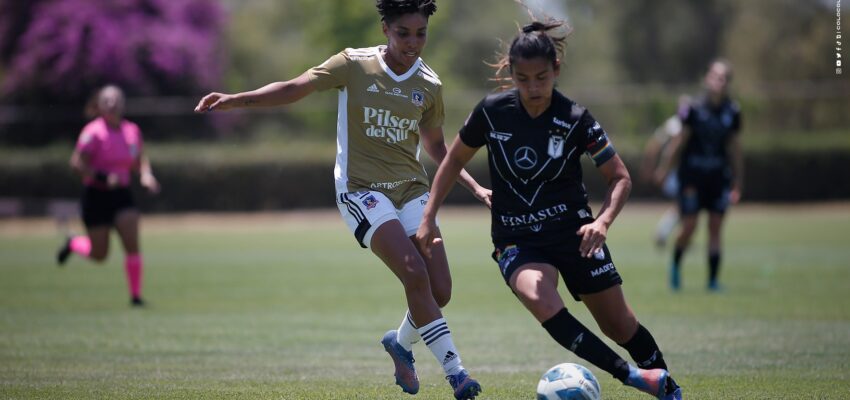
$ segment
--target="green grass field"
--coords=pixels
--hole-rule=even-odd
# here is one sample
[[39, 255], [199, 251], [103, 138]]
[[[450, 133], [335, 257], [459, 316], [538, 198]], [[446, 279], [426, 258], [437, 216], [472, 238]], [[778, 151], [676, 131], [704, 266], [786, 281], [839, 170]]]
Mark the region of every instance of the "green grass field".
[[[418, 396], [404, 395], [393, 383], [391, 363], [378, 342], [385, 330], [396, 327], [404, 312], [401, 287], [388, 270], [369, 252], [360, 249], [335, 212], [233, 216], [147, 216], [143, 228], [147, 309], [129, 308], [118, 241], [113, 237], [111, 258], [101, 266], [73, 258], [65, 268], [57, 268], [52, 257], [61, 238], [51, 221], [0, 220], [0, 399], [142, 398], [359, 399], [446, 399], [452, 396], [436, 362], [421, 342], [415, 348], [422, 387]], [[850, 206], [845, 205], [745, 206], [732, 210], [727, 231], [722, 278], [726, 289], [722, 294], [706, 294], [704, 237], [701, 233], [685, 263], [683, 291], [674, 295], [665, 286], [667, 254], [651, 247], [650, 234], [661, 207], [628, 205], [610, 233], [609, 243], [629, 300], [641, 321], [653, 332], [688, 399], [850, 399]], [[441, 217], [454, 279], [453, 300], [444, 311], [465, 364], [484, 385], [483, 399], [533, 399], [537, 380], [548, 367], [561, 362], [587, 363], [556, 345], [508, 291], [491, 260], [487, 216], [479, 208], [446, 211]], [[649, 399], [592, 367], [600, 381], [604, 399]], [[582, 304], [569, 301], [568, 306], [581, 320], [598, 331]]]

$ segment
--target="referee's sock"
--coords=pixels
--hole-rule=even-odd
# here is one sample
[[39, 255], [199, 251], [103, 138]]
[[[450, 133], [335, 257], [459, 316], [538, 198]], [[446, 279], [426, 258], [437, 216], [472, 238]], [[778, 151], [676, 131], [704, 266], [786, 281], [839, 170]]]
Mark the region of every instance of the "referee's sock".
[[668, 368], [661, 352], [656, 342], [651, 334], [643, 325], [639, 324], [637, 330], [631, 339], [620, 345], [627, 350], [638, 366], [643, 369], [654, 369], [659, 368], [667, 370]]
[[624, 360], [579, 321], [570, 314], [567, 309], [563, 308], [551, 318], [541, 324], [553, 338], [565, 348], [609, 373], [622, 382], [626, 381], [629, 375], [629, 364]]
[[71, 237], [69, 244], [69, 247], [72, 252], [88, 259], [91, 251], [91, 242], [88, 236], [82, 235]]
[[125, 261], [125, 269], [128, 287], [132, 299], [141, 299], [142, 276], [143, 264], [141, 255], [137, 253], [126, 254]]

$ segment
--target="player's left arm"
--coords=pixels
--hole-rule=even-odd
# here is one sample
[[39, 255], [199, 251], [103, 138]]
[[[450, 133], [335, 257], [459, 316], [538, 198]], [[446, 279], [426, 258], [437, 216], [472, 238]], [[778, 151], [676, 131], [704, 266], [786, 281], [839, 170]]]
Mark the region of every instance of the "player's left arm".
[[[420, 135], [424, 149], [438, 166], [442, 163], [448, 152], [445, 142], [444, 135], [442, 127], [436, 127], [430, 128], [420, 127]], [[492, 191], [483, 187], [477, 183], [465, 169], [462, 169], [456, 181], [466, 188], [480, 201], [489, 207], [491, 206], [491, 201]]]
[[729, 199], [732, 204], [736, 204], [740, 200], [743, 187], [743, 176], [744, 172], [743, 161], [743, 154], [740, 142], [739, 135], [736, 134], [732, 136], [727, 145], [727, 152], [730, 156], [732, 175], [732, 186]]
[[160, 189], [160, 185], [153, 173], [150, 161], [146, 154], [143, 151], [139, 156], [139, 164], [140, 182], [142, 186], [152, 193], [159, 193]]
[[601, 249], [607, 238], [608, 229], [622, 209], [630, 193], [632, 185], [630, 174], [618, 154], [614, 154], [610, 159], [599, 165], [598, 169], [606, 181], [608, 188], [604, 202], [595, 221], [589, 224], [583, 225], [576, 233], [583, 237], [579, 248], [580, 254], [585, 257], [590, 258]]

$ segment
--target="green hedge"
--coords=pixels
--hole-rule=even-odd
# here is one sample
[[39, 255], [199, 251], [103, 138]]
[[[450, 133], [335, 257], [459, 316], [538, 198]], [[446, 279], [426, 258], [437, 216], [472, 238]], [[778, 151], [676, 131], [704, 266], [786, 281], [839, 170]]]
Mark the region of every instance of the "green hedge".
[[[139, 203], [144, 210], [165, 212], [194, 210], [207, 211], [242, 211], [332, 207], [334, 203], [333, 162], [304, 161], [298, 163], [273, 161], [230, 163], [224, 164], [191, 160], [171, 160], [155, 164], [156, 174], [164, 189], [157, 197], [149, 196], [136, 187]], [[745, 200], [770, 202], [789, 201], [816, 201], [850, 199], [850, 152], [822, 150], [815, 152], [764, 152], [747, 154], [745, 161], [746, 173]], [[0, 198], [21, 199], [25, 213], [34, 214], [42, 212], [47, 201], [58, 198], [77, 198], [82, 189], [78, 179], [72, 174], [65, 161], [55, 161], [0, 164]], [[600, 200], [605, 190], [604, 182], [591, 165], [585, 162], [586, 183], [592, 200]], [[659, 197], [657, 190], [635, 178], [631, 199], [651, 199]], [[486, 185], [488, 175], [486, 163], [477, 160], [468, 168], [473, 175]], [[458, 203], [470, 203], [475, 201], [464, 189], [456, 187], [448, 201]], [[635, 171], [637, 157], [627, 155], [623, 157], [631, 171]], [[433, 165], [429, 165], [429, 169], [433, 174]]]

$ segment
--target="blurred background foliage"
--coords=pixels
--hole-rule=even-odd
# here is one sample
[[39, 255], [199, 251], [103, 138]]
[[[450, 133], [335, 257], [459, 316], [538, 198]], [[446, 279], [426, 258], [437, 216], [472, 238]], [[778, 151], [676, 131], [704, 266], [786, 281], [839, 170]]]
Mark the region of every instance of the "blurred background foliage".
[[[253, 162], [314, 159], [328, 164], [334, 156], [336, 93], [319, 93], [289, 107], [195, 116], [191, 110], [202, 95], [210, 91], [238, 92], [253, 89], [274, 81], [290, 79], [347, 47], [365, 47], [385, 43], [373, 0], [0, 0], [0, 158], [28, 163], [65, 161], [84, 121], [82, 111], [86, 98], [98, 87], [111, 81], [124, 87], [128, 95], [127, 117], [141, 125], [154, 161]], [[734, 64], [733, 94], [743, 107], [745, 152], [841, 151], [840, 160], [850, 161], [850, 73], [835, 74], [836, 2], [829, 0], [526, 0], [531, 11], [566, 20], [572, 29], [558, 89], [589, 108], [610, 133], [622, 154], [636, 156], [655, 127], [675, 112], [677, 97], [700, 91], [700, 80], [710, 60], [722, 56]], [[490, 79], [493, 71], [486, 64], [529, 18], [527, 10], [512, 0], [441, 0], [429, 26], [429, 41], [422, 58], [441, 75], [447, 107], [446, 134], [450, 141], [472, 107], [496, 86]]]
[[[318, 95], [292, 107], [226, 118], [207, 125], [191, 114], [191, 104], [206, 91], [246, 91], [276, 80], [288, 80], [346, 47], [365, 47], [385, 42], [372, 0], [29, 0], [0, 0], [0, 55], [3, 111], [0, 121], [0, 140], [3, 144], [40, 146], [53, 142], [71, 143], [83, 124], [81, 107], [94, 88], [111, 81], [124, 87], [130, 96], [129, 118], [141, 119], [150, 139], [213, 139], [236, 134], [242, 137], [295, 136], [333, 140], [335, 95]], [[830, 132], [847, 127], [850, 120], [850, 85], [834, 72], [834, 5], [831, 1], [767, 0], [636, 0], [627, 2], [578, 0], [556, 1], [528, 0], [530, 9], [567, 20], [573, 29], [559, 89], [591, 108], [613, 135], [642, 137], [673, 111], [678, 94], [698, 92], [700, 78], [710, 60], [721, 55], [735, 64], [734, 90], [744, 107], [748, 135], [783, 131]], [[487, 79], [493, 73], [484, 61], [493, 61], [501, 40], [510, 41], [519, 24], [529, 21], [526, 10], [510, 0], [442, 0], [429, 28], [429, 42], [424, 58], [442, 77], [449, 114], [445, 130], [453, 133], [472, 106], [495, 85]], [[163, 119], [180, 119], [179, 123], [165, 124], [167, 132], [159, 132]]]

